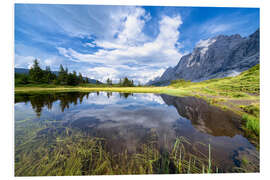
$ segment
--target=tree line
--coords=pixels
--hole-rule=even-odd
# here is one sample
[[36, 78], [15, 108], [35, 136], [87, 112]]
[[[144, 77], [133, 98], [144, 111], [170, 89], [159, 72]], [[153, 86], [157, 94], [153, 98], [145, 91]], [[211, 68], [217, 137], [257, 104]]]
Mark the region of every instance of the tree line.
[[[120, 78], [119, 83], [114, 84], [117, 86], [126, 87], [134, 87], [135, 85], [134, 86], [134, 81], [133, 80], [129, 80], [128, 77], [126, 77], [123, 79]], [[113, 85], [112, 80], [108, 78], [106, 82], [107, 82], [107, 85]]]
[[[68, 68], [64, 68], [62, 64], [60, 64], [59, 71], [57, 74], [52, 72], [50, 68], [50, 66], [46, 66], [45, 70], [44, 70], [39, 66], [39, 62], [36, 58], [33, 63], [33, 65], [30, 69], [28, 74], [21, 74], [15, 73], [15, 84], [45, 84], [66, 85], [71, 85], [73, 86], [81, 84], [88, 84], [90, 79], [86, 77], [84, 78], [81, 73], [76, 74], [78, 73], [76, 71], [70, 72], [68, 72]], [[114, 84], [110, 78], [107, 79], [106, 82], [105, 86], [109, 86], [128, 87], [134, 87], [135, 85], [133, 80], [128, 79], [128, 77], [124, 77], [123, 79], [120, 78], [119, 82]], [[140, 84], [137, 86], [141, 86]], [[98, 80], [97, 83], [99, 84]]]
[[33, 65], [30, 69], [28, 74], [15, 74], [15, 83], [20, 84], [31, 84], [29, 83], [40, 84], [44, 83], [46, 84], [67, 85], [76, 85], [85, 83], [89, 83], [89, 79], [86, 77], [84, 79], [81, 73], [78, 73], [78, 76], [76, 71], [74, 71], [69, 73], [67, 67], [65, 70], [62, 64], [60, 66], [59, 70], [58, 75], [52, 72], [50, 68], [50, 66], [46, 66], [45, 70], [41, 69], [41, 68], [37, 59], [35, 59]]

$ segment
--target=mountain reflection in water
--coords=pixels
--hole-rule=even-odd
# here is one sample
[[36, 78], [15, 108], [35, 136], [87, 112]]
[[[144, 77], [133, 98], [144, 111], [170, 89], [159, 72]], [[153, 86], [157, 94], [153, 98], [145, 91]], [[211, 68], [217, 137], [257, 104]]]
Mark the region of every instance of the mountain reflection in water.
[[[244, 137], [240, 127], [240, 117], [229, 111], [225, 111], [216, 107], [207, 104], [204, 100], [193, 97], [175, 97], [166, 95], [144, 94], [137, 94], [104, 92], [86, 93], [74, 92], [70, 93], [36, 94], [21, 94], [15, 96], [15, 135], [17, 123], [25, 118], [29, 118], [36, 122], [48, 120], [52, 119], [54, 122], [53, 126], [57, 126], [62, 125], [58, 128], [63, 128], [68, 127], [72, 129], [78, 129], [88, 135], [106, 139], [108, 148], [113, 153], [120, 153], [126, 149], [131, 153], [136, 153], [139, 146], [144, 143], [149, 139], [149, 132], [155, 130], [160, 151], [165, 151], [174, 144], [176, 138], [181, 136], [185, 137], [194, 145], [187, 150], [191, 152], [200, 149], [200, 151], [207, 154], [207, 148], [202, 148], [201, 144], [211, 144], [212, 150], [212, 157], [223, 171], [232, 171], [232, 167], [236, 166], [239, 158], [239, 154], [245, 155], [251, 152], [257, 156], [258, 153], [255, 147]], [[49, 134], [52, 127], [48, 127], [45, 131], [38, 134]], [[250, 156], [249, 160], [258, 163], [256, 158]], [[23, 142], [14, 140], [17, 146]], [[27, 128], [27, 121], [24, 127]], [[31, 110], [34, 110], [34, 115]], [[253, 170], [258, 171], [258, 168]]]

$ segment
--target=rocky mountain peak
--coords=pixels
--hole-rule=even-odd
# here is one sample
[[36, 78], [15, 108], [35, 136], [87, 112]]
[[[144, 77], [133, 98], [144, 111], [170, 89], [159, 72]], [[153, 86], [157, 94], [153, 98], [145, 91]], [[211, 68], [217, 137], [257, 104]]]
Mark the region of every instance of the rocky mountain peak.
[[259, 63], [259, 29], [248, 37], [242, 37], [238, 34], [230, 35], [221, 35], [208, 39], [204, 40], [200, 40], [196, 45], [192, 53], [187, 54], [180, 59], [178, 64], [174, 67], [170, 67], [163, 73], [161, 77], [153, 81], [148, 83], [148, 85], [153, 85], [157, 84], [161, 85], [165, 85], [169, 84], [171, 80], [180, 79], [195, 81], [200, 81], [215, 78], [219, 78], [228, 76], [232, 76], [236, 75], [245, 70]]

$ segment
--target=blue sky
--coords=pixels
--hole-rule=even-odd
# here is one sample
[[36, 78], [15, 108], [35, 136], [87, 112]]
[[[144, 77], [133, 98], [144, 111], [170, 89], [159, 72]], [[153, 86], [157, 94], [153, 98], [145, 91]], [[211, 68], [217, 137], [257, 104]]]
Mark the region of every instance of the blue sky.
[[144, 83], [155, 77], [160, 75], [170, 66], [175, 66], [182, 56], [192, 51], [198, 42], [222, 34], [228, 35], [239, 34], [242, 36], [247, 36], [259, 28], [259, 8], [220, 8], [194, 7], [122, 6], [67, 5], [15, 4], [15, 67], [30, 68], [35, 58], [38, 59], [42, 67], [50, 66], [52, 70], [58, 70], [60, 63], [69, 68], [69, 72], [75, 70], [82, 73], [85, 76], [103, 81], [110, 77], [114, 82], [118, 82], [120, 78], [127, 77], [132, 78], [137, 82]]

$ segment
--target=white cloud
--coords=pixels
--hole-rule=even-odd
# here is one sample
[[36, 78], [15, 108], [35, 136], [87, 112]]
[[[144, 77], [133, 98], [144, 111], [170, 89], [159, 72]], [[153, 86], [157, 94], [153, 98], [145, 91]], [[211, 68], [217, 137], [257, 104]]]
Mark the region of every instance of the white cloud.
[[51, 56], [47, 58], [43, 58], [30, 56], [25, 56], [17, 54], [15, 54], [15, 65], [14, 63], [15, 68], [25, 68], [30, 69], [32, 67], [33, 63], [34, 60], [37, 59], [39, 63], [40, 67], [44, 69], [46, 66], [50, 66], [52, 70], [58, 70], [60, 64], [63, 62], [61, 58], [57, 56]]
[[[109, 78], [107, 77], [118, 79], [123, 76], [123, 72], [127, 75], [135, 77], [142, 83], [144, 83], [158, 75], [160, 75], [164, 71], [164, 67], [173, 66], [177, 64], [182, 55], [178, 50], [180, 44], [178, 41], [180, 33], [179, 33], [178, 29], [182, 23], [181, 17], [179, 15], [173, 17], [163, 16], [159, 22], [159, 33], [155, 39], [144, 34], [143, 31], [145, 24], [151, 18], [150, 14], [147, 14], [143, 8], [135, 7], [137, 8], [130, 8], [126, 11], [116, 14], [111, 14], [111, 18], [115, 21], [118, 20], [112, 30], [114, 34], [107, 38], [97, 38], [94, 42], [95, 46], [102, 48], [93, 53], [86, 54], [80, 53], [70, 48], [67, 49], [62, 47], [57, 47], [60, 54], [71, 60], [75, 60], [81, 62], [105, 64], [103, 68], [98, 67], [94, 68], [87, 72], [90, 77], [102, 80]], [[123, 67], [123, 64], [132, 63], [146, 66], [143, 68]], [[119, 68], [122, 68], [120, 74]], [[96, 76], [93, 72], [97, 72]]]
[[162, 98], [161, 97], [161, 96], [154, 94], [141, 94], [140, 97], [142, 99], [145, 101], [145, 100], [151, 102], [155, 102], [159, 104], [165, 104]]
[[73, 58], [69, 55], [69, 51], [67, 49], [60, 47], [57, 48], [57, 49], [61, 55], [62, 55], [68, 58]]
[[148, 38], [142, 33], [142, 29], [145, 24], [145, 22], [149, 20], [150, 19], [150, 15], [148, 14], [146, 14], [145, 10], [141, 8], [134, 8], [125, 18], [125, 20], [123, 24], [123, 31], [119, 32], [119, 33], [117, 36], [117, 41], [121, 44], [125, 44], [133, 46], [137, 44], [139, 42], [143, 42]]
[[107, 67], [97, 67], [93, 68], [88, 68], [86, 72], [84, 73], [90, 78], [97, 79], [103, 82], [106, 82], [107, 78], [109, 78], [115, 81], [119, 79], [118, 78], [119, 73], [116, 69]]
[[94, 48], [92, 47], [96, 47], [96, 44], [92, 43], [86, 43], [85, 46], [88, 46]]
[[82, 69], [83, 74], [90, 78], [96, 79], [103, 82], [106, 82], [107, 78], [113, 79], [113, 83], [118, 83], [121, 77], [122, 78], [127, 77], [131, 78], [136, 79], [135, 83], [145, 83], [154, 78], [158, 76], [161, 76], [165, 70], [165, 68], [162, 68], [157, 70], [147, 66], [145, 67], [137, 68], [139, 67], [131, 67], [123, 65], [117, 65], [119, 66], [103, 67], [96, 67], [92, 68]]
[[16, 68], [31, 68], [32, 65], [35, 58], [36, 57], [30, 56], [23, 56], [15, 54], [15, 64], [14, 64]]
[[216, 43], [216, 39], [214, 38], [210, 38], [205, 40], [201, 40], [196, 44], [196, 48], [201, 48], [200, 52], [201, 52], [202, 55], [204, 55], [207, 51], [210, 45], [214, 43], [215, 41]]
[[43, 61], [41, 62], [45, 62], [41, 64], [44, 64], [46, 66], [50, 66], [51, 67], [56, 65], [58, 67], [61, 62], [62, 61], [58, 58], [60, 57], [53, 56], [49, 58], [47, 58]]
[[142, 30], [146, 22], [150, 20], [151, 18], [150, 14], [146, 13], [144, 9], [143, 8], [133, 7], [129, 7], [131, 8], [126, 8], [125, 11], [116, 12], [111, 14], [110, 17], [113, 23], [112, 32], [114, 33], [110, 33], [110, 37], [99, 39], [95, 41], [96, 45], [106, 49], [115, 49], [113, 48], [122, 49], [126, 49], [127, 47], [140, 45], [150, 39], [143, 33], [142, 34]]
[[151, 80], [155, 78], [155, 77], [159, 77], [164, 73], [166, 69], [164, 68], [160, 68], [162, 69], [155, 70], [139, 71], [135, 73], [135, 77], [136, 76], [138, 77], [136, 78], [139, 82], [144, 83], [146, 83]]
[[212, 34], [223, 32], [227, 31], [227, 30], [231, 29], [231, 25], [229, 24], [220, 24], [218, 25], [213, 25], [209, 27], [209, 32]]
[[235, 18], [231, 19], [228, 22], [227, 18], [224, 22], [224, 18], [223, 16], [219, 16], [217, 17], [212, 19], [208, 21], [203, 24], [198, 28], [200, 32], [200, 33], [209, 34], [210, 36], [222, 33], [227, 32], [242, 24], [241, 20], [236, 20]]

